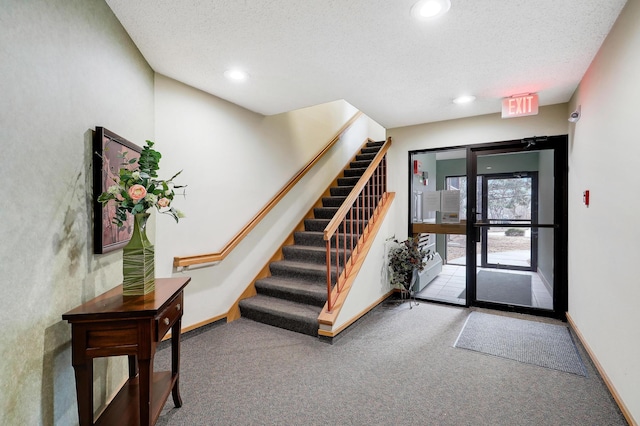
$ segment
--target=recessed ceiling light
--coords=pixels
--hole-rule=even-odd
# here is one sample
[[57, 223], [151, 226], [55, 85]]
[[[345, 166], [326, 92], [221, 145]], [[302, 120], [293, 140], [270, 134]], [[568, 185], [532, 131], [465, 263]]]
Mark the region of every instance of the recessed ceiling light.
[[416, 3], [412, 6], [411, 12], [414, 17], [418, 19], [424, 20], [437, 18], [443, 15], [450, 9], [451, 5], [450, 0], [421, 0]]
[[228, 69], [228, 70], [224, 72], [224, 76], [229, 79], [231, 80], [238, 81], [243, 81], [247, 79], [248, 77], [248, 73], [242, 70], [238, 69]]
[[464, 104], [473, 102], [476, 98], [475, 96], [471, 95], [463, 95], [453, 99], [453, 102], [457, 104]]

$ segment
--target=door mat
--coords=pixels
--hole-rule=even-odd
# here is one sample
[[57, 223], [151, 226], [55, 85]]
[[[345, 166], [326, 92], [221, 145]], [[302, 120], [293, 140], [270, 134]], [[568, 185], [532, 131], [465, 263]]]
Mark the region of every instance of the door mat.
[[[477, 294], [477, 300], [524, 306], [532, 306], [531, 286], [532, 280], [531, 275], [482, 270], [478, 273], [476, 282]], [[466, 289], [457, 297], [462, 298], [466, 298]]]
[[587, 372], [567, 326], [550, 324], [476, 312], [471, 312], [453, 347], [471, 350], [504, 358], [579, 375], [586, 376]]

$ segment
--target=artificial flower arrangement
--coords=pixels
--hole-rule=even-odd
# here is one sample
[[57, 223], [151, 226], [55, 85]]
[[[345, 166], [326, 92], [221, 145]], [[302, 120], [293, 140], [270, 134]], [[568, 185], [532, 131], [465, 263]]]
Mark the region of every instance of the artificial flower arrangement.
[[435, 255], [428, 250], [426, 251], [419, 246], [419, 235], [400, 242], [392, 236], [391, 240], [398, 245], [389, 251], [389, 267], [392, 273], [390, 282], [392, 286], [400, 286], [407, 290], [411, 291], [412, 281], [412, 277], [414, 270], [419, 271], [423, 271], [427, 261], [431, 260]]
[[[169, 214], [177, 221], [185, 216], [181, 211], [171, 206], [175, 193], [174, 189], [185, 188], [187, 185], [175, 185], [173, 181], [182, 171], [178, 172], [168, 180], [157, 179], [161, 154], [152, 148], [154, 142], [147, 140], [138, 159], [127, 159], [127, 152], [123, 152], [121, 166], [116, 184], [111, 186], [97, 198], [104, 207], [110, 200], [114, 200], [116, 209], [113, 221], [120, 228], [127, 219], [127, 213], [135, 214], [144, 213], [154, 206], [160, 213]], [[132, 167], [137, 161], [137, 168]]]

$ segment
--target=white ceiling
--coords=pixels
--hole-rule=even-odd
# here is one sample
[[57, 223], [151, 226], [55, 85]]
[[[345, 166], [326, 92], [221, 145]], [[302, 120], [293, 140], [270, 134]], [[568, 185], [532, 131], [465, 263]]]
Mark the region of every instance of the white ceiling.
[[[452, 0], [450, 12], [437, 21], [417, 21], [409, 13], [414, 0], [106, 0], [148, 62], [155, 71], [259, 113], [269, 115], [340, 99], [344, 99], [387, 128], [500, 112], [501, 98], [522, 93], [538, 93], [541, 107], [568, 101], [627, 0]], [[245, 83], [230, 82], [222, 75], [229, 67], [241, 67], [251, 75]], [[473, 94], [478, 98], [472, 105], [455, 105], [450, 101], [461, 94]]]

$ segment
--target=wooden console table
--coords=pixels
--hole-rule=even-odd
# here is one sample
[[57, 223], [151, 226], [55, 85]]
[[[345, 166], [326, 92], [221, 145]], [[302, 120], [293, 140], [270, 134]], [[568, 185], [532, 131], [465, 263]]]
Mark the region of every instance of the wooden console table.
[[[75, 372], [79, 425], [154, 425], [170, 392], [176, 408], [182, 405], [179, 389], [180, 335], [183, 310], [183, 290], [191, 278], [155, 279], [155, 291], [143, 296], [123, 296], [121, 285], [91, 300], [64, 314], [62, 318], [72, 325], [72, 362]], [[129, 379], [94, 423], [93, 394], [93, 358], [128, 355]], [[170, 372], [153, 372], [153, 361], [157, 345], [171, 328], [172, 367]]]

